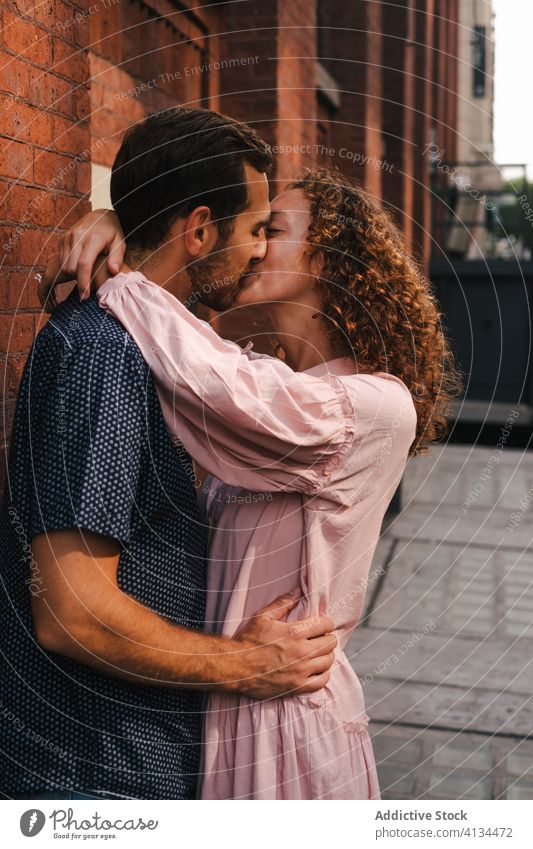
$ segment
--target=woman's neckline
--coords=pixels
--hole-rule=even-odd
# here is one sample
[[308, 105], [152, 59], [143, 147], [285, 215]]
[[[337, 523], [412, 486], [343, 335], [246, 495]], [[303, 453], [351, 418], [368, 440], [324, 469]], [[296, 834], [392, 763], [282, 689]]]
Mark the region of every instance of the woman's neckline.
[[301, 373], [313, 376], [321, 376], [326, 374], [343, 375], [357, 373], [357, 366], [355, 360], [347, 356], [342, 356], [318, 364], [302, 371]]

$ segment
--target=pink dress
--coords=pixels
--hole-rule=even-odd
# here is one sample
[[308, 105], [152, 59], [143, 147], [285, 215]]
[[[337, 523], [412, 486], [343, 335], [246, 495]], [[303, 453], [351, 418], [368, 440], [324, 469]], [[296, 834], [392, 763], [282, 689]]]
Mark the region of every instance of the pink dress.
[[154, 374], [164, 417], [171, 433], [210, 474], [203, 488], [203, 503], [210, 528], [207, 615], [207, 629], [231, 637], [256, 610], [299, 584], [304, 596], [288, 617], [292, 620], [323, 613], [333, 617], [339, 642], [329, 684], [318, 693], [260, 702], [241, 696], [216, 693], [210, 694], [204, 734], [201, 798], [211, 799], [380, 799], [379, 787], [361, 684], [343, 650], [361, 615], [369, 572], [384, 513], [400, 480], [416, 428], [416, 413], [409, 390], [401, 380], [386, 373], [358, 374], [352, 358], [336, 359], [296, 373], [281, 361], [221, 339], [208, 324], [196, 318], [171, 295], [136, 272], [109, 279], [98, 292], [101, 306], [111, 311], [133, 337]]

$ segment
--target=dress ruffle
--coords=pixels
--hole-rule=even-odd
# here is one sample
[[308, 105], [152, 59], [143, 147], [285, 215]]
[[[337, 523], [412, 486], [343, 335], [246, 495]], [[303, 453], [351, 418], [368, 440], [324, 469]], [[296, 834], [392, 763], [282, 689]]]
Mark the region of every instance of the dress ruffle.
[[305, 696], [298, 696], [261, 703], [223, 694], [212, 694], [208, 708], [212, 723], [208, 719], [206, 727], [206, 751], [212, 760], [204, 760], [201, 799], [274, 799], [287, 800], [332, 799], [381, 799], [371, 740], [368, 731], [368, 716], [364, 713], [347, 722], [340, 715], [333, 700], [327, 698], [318, 703]]

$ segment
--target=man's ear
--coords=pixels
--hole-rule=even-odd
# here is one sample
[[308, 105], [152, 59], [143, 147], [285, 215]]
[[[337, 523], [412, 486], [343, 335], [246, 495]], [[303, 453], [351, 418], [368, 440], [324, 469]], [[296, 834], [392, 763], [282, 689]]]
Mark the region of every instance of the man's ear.
[[196, 257], [207, 255], [212, 250], [216, 243], [218, 236], [218, 232], [215, 224], [213, 223], [210, 208], [206, 206], [199, 206], [192, 211], [185, 221], [183, 234], [185, 247], [189, 255]]

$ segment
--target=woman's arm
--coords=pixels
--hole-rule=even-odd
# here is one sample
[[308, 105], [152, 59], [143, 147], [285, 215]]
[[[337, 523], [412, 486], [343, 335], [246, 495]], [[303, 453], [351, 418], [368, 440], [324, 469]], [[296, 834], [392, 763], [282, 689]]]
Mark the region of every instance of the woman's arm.
[[138, 272], [109, 279], [97, 292], [100, 304], [119, 320], [137, 343], [156, 380], [163, 413], [168, 427], [200, 465], [223, 481], [252, 490], [295, 490], [310, 494], [319, 491], [352, 442], [355, 428], [354, 411], [343, 384], [333, 374], [326, 380], [293, 371], [281, 361], [269, 356], [249, 358], [237, 344], [221, 339], [207, 323], [196, 318], [174, 297]]
[[92, 277], [100, 254], [106, 254], [107, 276], [118, 274], [125, 255], [125, 244], [121, 227], [117, 215], [110, 209], [97, 209], [85, 215], [59, 238], [57, 252], [49, 261], [39, 284], [39, 295], [42, 305], [48, 297], [48, 306], [53, 305], [53, 295], [49, 295], [52, 289], [61, 282], [77, 280], [77, 287], [81, 300], [89, 297]]

